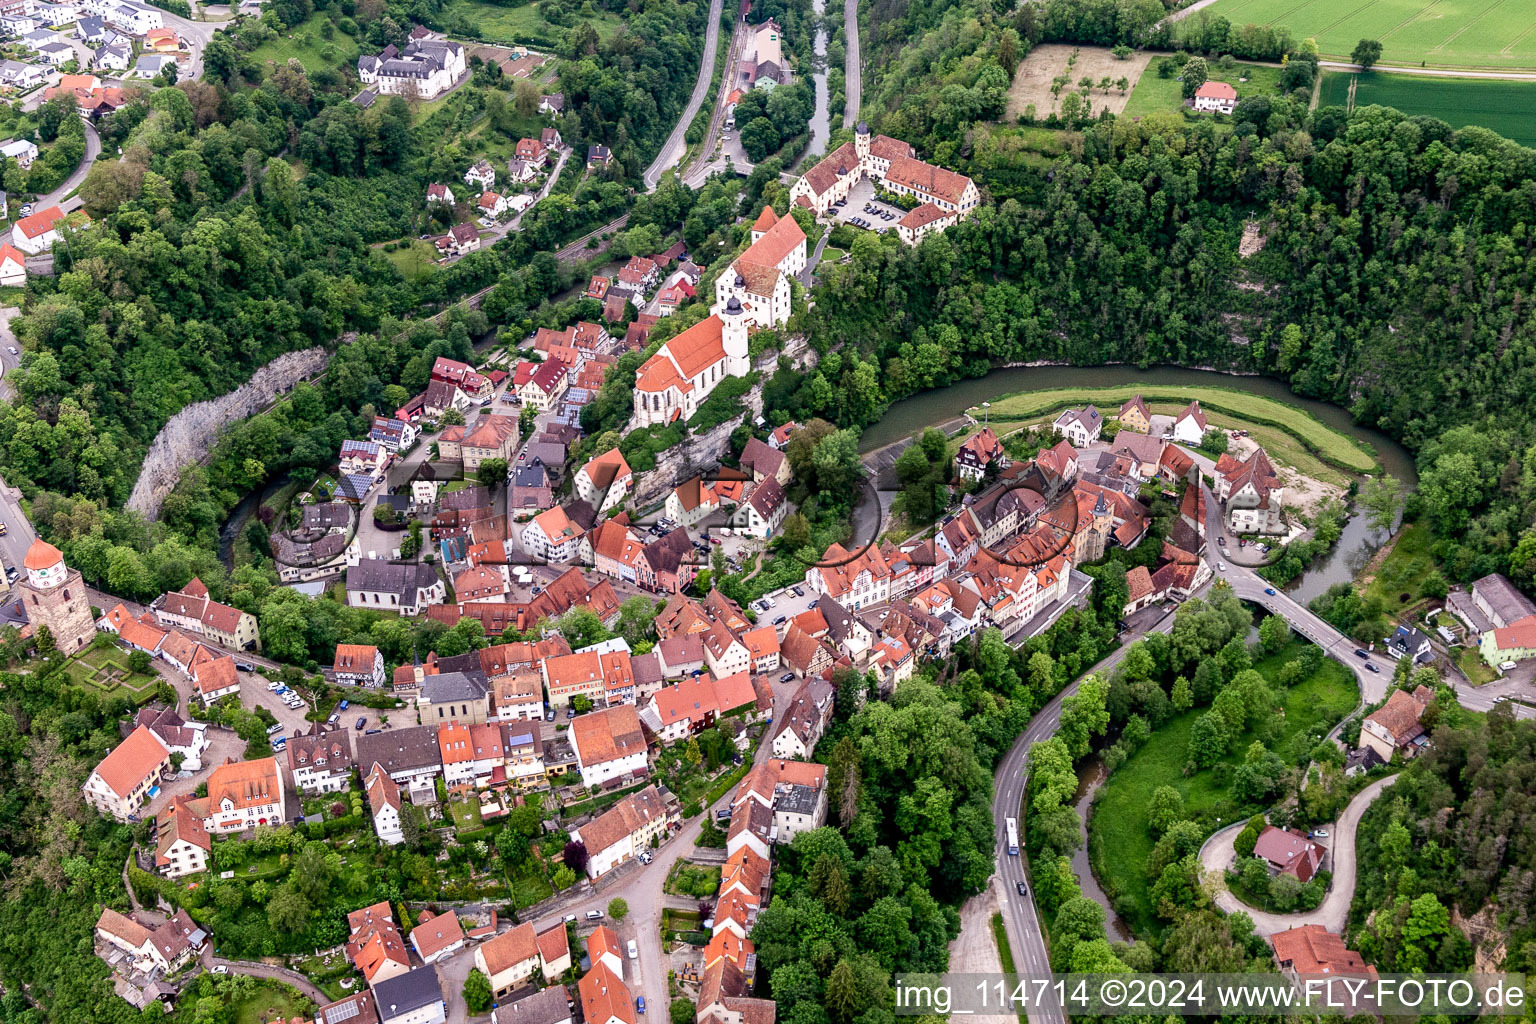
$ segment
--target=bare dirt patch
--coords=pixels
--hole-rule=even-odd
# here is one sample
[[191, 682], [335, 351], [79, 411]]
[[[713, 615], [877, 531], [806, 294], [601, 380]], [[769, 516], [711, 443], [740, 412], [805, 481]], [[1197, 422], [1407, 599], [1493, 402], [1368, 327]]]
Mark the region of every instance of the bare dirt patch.
[[[1095, 115], [1105, 109], [1117, 115], [1123, 112], [1130, 95], [1153, 55], [1147, 52], [1135, 52], [1126, 60], [1119, 60], [1106, 48], [1073, 46], [1069, 44], [1042, 44], [1034, 48], [1020, 64], [1009, 92], [1007, 114], [1010, 120], [1026, 112], [1027, 105], [1034, 104], [1036, 117], [1042, 119], [1059, 109], [1059, 97], [1051, 94], [1052, 81], [1060, 74], [1070, 78], [1060, 95], [1077, 90], [1079, 82], [1085, 75], [1093, 80], [1087, 99]], [[1113, 83], [1107, 91], [1098, 84], [1107, 76], [1114, 83], [1122, 77], [1128, 79], [1125, 92]], [[1069, 69], [1067, 62], [1075, 51], [1078, 57]]]

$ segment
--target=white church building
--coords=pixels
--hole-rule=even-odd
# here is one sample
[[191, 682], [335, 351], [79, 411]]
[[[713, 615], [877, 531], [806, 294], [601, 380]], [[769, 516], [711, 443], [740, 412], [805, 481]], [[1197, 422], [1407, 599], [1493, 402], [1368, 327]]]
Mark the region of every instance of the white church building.
[[639, 370], [636, 381], [634, 411], [630, 430], [689, 419], [713, 390], [727, 376], [745, 377], [750, 371], [746, 309], [737, 298], [730, 298], [718, 314], [714, 313], [666, 342]]

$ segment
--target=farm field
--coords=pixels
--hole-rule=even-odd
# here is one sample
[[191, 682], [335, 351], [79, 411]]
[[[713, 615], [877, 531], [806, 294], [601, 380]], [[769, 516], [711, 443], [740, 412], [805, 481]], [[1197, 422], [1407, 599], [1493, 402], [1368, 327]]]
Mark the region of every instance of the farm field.
[[[1181, 110], [1183, 105], [1182, 84], [1174, 75], [1163, 79], [1152, 69], [1142, 76], [1132, 91], [1124, 108], [1124, 115], [1138, 117], [1165, 110]], [[1210, 70], [1209, 80], [1227, 82], [1234, 87], [1240, 99], [1258, 95], [1278, 95], [1279, 68], [1239, 63], [1232, 70], [1227, 71], [1214, 64]]]
[[[1059, 97], [1052, 97], [1051, 84], [1057, 75], [1068, 75], [1071, 83], [1062, 89], [1062, 95], [1077, 88], [1076, 83], [1084, 76], [1090, 77], [1094, 84], [1087, 99], [1095, 114], [1104, 109], [1119, 115], [1153, 56], [1148, 52], [1135, 52], [1126, 60], [1117, 60], [1107, 48], [1064, 44], [1041, 44], [1032, 49], [1019, 66], [1009, 93], [1006, 114], [1010, 121], [1025, 113], [1028, 106], [1034, 105], [1036, 119], [1043, 119], [1059, 108]], [[1105, 91], [1097, 85], [1106, 76], [1115, 82], [1123, 76], [1129, 80], [1130, 89], [1124, 95], [1116, 85]], [[1066, 65], [1074, 50], [1078, 55], [1071, 68]]]
[[1376, 104], [1390, 106], [1406, 114], [1436, 117], [1456, 128], [1472, 125], [1482, 126], [1523, 145], [1536, 147], [1536, 82], [1430, 77], [1375, 72], [1359, 75], [1347, 72], [1325, 72], [1319, 100], [1320, 105], [1346, 105], [1351, 81], [1356, 80], [1355, 107]]
[[1293, 39], [1316, 38], [1322, 57], [1346, 59], [1360, 38], [1377, 39], [1383, 44], [1383, 63], [1440, 67], [1495, 68], [1509, 70], [1536, 68], [1536, 25], [1529, 5], [1515, 0], [1365, 0], [1357, 4], [1340, 4], [1324, 0], [1219, 0], [1206, 10], [1211, 16], [1226, 17], [1235, 27], [1250, 24], [1288, 29]]
[[[1331, 462], [1357, 472], [1376, 472], [1376, 459], [1349, 438], [1301, 411], [1272, 399], [1224, 388], [1200, 388], [1192, 389], [1126, 385], [1117, 387], [1044, 390], [1018, 393], [993, 400], [988, 413], [993, 423], [1024, 422], [1038, 420], [1069, 406], [1085, 402], [1093, 402], [1108, 416], [1112, 416], [1123, 402], [1140, 393], [1150, 404], [1170, 403], [1181, 407], [1192, 399], [1198, 399], [1207, 412], [1226, 413], [1245, 423], [1273, 424]], [[971, 415], [980, 417], [981, 409], [971, 409]]]

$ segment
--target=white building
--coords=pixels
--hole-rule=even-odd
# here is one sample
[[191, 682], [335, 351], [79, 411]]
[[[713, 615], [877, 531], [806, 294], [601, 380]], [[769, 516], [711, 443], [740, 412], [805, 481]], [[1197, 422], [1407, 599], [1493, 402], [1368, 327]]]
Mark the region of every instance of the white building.
[[29, 255], [35, 255], [49, 250], [58, 238], [65, 216], [59, 206], [55, 205], [18, 220], [12, 232], [11, 242], [16, 248]]
[[806, 236], [792, 216], [777, 217], [771, 207], [765, 206], [752, 227], [752, 244], [715, 281], [715, 300], [710, 309], [712, 314], [719, 315], [733, 298], [743, 307], [748, 325], [760, 329], [781, 326], [790, 316], [791, 279], [804, 271], [806, 264]]
[[363, 84], [375, 87], [381, 95], [405, 95], [430, 100], [448, 90], [465, 74], [466, 64], [464, 49], [460, 44], [443, 40], [422, 39], [410, 41], [402, 52], [392, 45], [376, 56], [365, 55], [358, 60], [359, 78]]
[[648, 767], [647, 749], [636, 708], [630, 704], [623, 704], [578, 716], [572, 721], [569, 736], [584, 786], [596, 787], [615, 779], [643, 776]]
[[1081, 409], [1068, 409], [1059, 414], [1053, 423], [1053, 433], [1066, 437], [1075, 448], [1084, 448], [1099, 439], [1102, 430], [1103, 418], [1095, 407], [1091, 404]]
[[814, 211], [818, 217], [827, 217], [836, 202], [847, 198], [854, 184], [866, 179], [889, 191], [911, 196], [961, 220], [968, 218], [979, 204], [979, 192], [971, 178], [915, 159], [915, 152], [908, 143], [884, 135], [872, 136], [866, 124], [860, 121], [853, 143], [840, 146], [803, 174], [791, 188], [791, 201]]
[[218, 834], [249, 830], [260, 825], [280, 825], [286, 822], [284, 779], [274, 757], [269, 757], [251, 761], [231, 762], [214, 769], [207, 781], [208, 816], [203, 825], [209, 832]]
[[1198, 112], [1211, 112], [1225, 114], [1233, 114], [1237, 101], [1236, 89], [1228, 83], [1219, 81], [1207, 81], [1198, 88], [1193, 99], [1193, 109]]

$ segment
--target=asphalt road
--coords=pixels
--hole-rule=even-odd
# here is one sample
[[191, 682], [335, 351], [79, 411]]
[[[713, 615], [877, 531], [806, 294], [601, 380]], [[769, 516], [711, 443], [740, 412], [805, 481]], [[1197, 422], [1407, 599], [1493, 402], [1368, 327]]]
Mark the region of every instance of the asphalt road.
[[707, 24], [704, 50], [697, 79], [689, 101], [670, 135], [652, 163], [644, 172], [643, 181], [648, 191], [653, 190], [664, 172], [681, 161], [686, 150], [685, 133], [687, 128], [702, 107], [713, 77], [723, 5], [723, 0], [711, 0]]
[[845, 74], [845, 104], [844, 127], [851, 127], [857, 122], [861, 103], [861, 65], [858, 14], [858, 0], [845, 0], [845, 25], [846, 47]]
[[[1309, 924], [1319, 924], [1335, 934], [1341, 934], [1346, 923], [1355, 888], [1357, 863], [1356, 852], [1356, 833], [1362, 815], [1398, 776], [1392, 775], [1373, 782], [1352, 799], [1331, 829], [1333, 882], [1322, 904], [1315, 910], [1290, 914], [1271, 913], [1249, 907], [1241, 902], [1222, 884], [1215, 896], [1216, 904], [1229, 913], [1243, 911], [1251, 917], [1259, 934], [1268, 935]], [[1247, 823], [1238, 822], [1209, 838], [1200, 851], [1201, 867], [1219, 879], [1233, 861], [1235, 837]]]

